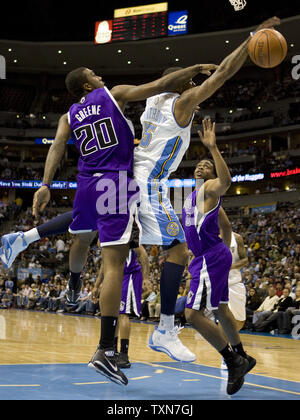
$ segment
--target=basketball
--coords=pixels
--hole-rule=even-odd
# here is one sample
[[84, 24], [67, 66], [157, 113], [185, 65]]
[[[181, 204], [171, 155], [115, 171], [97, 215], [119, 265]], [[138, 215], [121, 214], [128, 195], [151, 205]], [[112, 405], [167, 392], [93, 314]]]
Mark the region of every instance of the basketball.
[[273, 68], [279, 65], [285, 58], [287, 54], [287, 49], [288, 49], [286, 40], [282, 34], [276, 30], [272, 29], [263, 29], [254, 34], [250, 42], [248, 49], [250, 57], [253, 62], [260, 67], [265, 68]]

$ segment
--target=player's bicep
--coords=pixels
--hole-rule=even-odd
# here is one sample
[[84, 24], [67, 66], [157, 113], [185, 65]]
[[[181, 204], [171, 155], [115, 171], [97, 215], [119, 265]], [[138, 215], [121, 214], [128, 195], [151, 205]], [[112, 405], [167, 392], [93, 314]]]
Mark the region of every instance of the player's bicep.
[[54, 140], [53, 145], [54, 147], [61, 146], [66, 146], [67, 143], [71, 136], [71, 131], [70, 126], [68, 120], [68, 116], [69, 115], [65, 114], [60, 118], [58, 125], [57, 131], [55, 137], [55, 142]]
[[156, 94], [157, 92], [156, 86], [154, 82], [136, 86], [134, 85], [122, 85], [114, 87], [111, 91], [111, 93], [120, 105], [124, 105], [128, 102], [139, 101], [145, 100], [147, 98]]
[[219, 197], [225, 194], [229, 188], [227, 184], [222, 183], [220, 178], [216, 178], [212, 180], [211, 180], [208, 182], [205, 190], [206, 194], [209, 194], [214, 196]]

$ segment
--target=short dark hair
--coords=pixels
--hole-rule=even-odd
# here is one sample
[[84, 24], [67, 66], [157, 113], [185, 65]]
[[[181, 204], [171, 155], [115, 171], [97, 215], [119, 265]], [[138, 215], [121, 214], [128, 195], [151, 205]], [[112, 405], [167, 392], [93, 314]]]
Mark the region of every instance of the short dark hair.
[[172, 67], [168, 68], [165, 70], [164, 71], [162, 74], [162, 76], [165, 76], [169, 74], [183, 69], [182, 67]]
[[86, 68], [85, 67], [81, 67], [74, 70], [67, 74], [65, 81], [66, 87], [70, 94], [71, 94], [78, 99], [79, 98], [84, 94], [83, 84], [87, 82], [87, 77], [85, 73]]

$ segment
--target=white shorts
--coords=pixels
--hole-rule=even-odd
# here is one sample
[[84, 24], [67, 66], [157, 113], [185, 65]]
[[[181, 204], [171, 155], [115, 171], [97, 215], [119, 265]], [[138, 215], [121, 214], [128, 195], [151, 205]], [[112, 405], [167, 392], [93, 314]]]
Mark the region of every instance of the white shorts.
[[234, 317], [237, 321], [245, 321], [246, 319], [246, 289], [243, 283], [235, 283], [237, 284], [230, 285], [229, 288], [229, 303], [228, 305]]
[[163, 183], [149, 182], [145, 181], [141, 182], [141, 178], [135, 172], [135, 179], [140, 188], [140, 206], [138, 209], [138, 216], [142, 231], [142, 236], [141, 243], [145, 245], [155, 245], [170, 246], [175, 241], [178, 243], [185, 243], [186, 241], [183, 229], [179, 220], [173, 208], [167, 195], [167, 188]]

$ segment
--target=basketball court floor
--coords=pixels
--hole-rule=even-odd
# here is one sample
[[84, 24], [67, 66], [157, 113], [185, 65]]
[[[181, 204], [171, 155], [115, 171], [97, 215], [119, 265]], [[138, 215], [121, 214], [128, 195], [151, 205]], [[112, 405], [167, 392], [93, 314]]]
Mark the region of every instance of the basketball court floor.
[[219, 369], [221, 361], [219, 354], [207, 344], [203, 338], [191, 328], [185, 328], [181, 333], [180, 338], [197, 356], [197, 361], [191, 364], [174, 362], [162, 353], [154, 352], [147, 347], [148, 339], [154, 328], [153, 324], [132, 321], [132, 335], [129, 352], [132, 368], [124, 370], [129, 380], [128, 386], [119, 386], [108, 381], [102, 376], [86, 366], [94, 353], [99, 340], [100, 320], [94, 317], [15, 310], [0, 310], [0, 400], [149, 400], [153, 401], [226, 400], [300, 400], [300, 341], [287, 336], [272, 336], [268, 334], [257, 334], [243, 333], [242, 338], [246, 351], [257, 359], [257, 364], [251, 373], [246, 376], [244, 386], [238, 393], [231, 397], [226, 394], [227, 372]]

